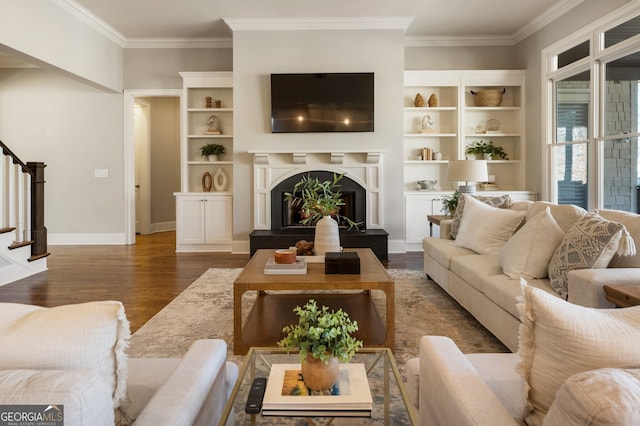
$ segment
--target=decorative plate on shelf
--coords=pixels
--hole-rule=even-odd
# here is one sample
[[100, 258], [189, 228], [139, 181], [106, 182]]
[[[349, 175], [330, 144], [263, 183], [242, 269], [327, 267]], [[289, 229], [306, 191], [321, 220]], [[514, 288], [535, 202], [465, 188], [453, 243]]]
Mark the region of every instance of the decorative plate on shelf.
[[485, 129], [488, 131], [496, 131], [500, 128], [500, 124], [498, 120], [494, 119], [489, 119], [485, 124]]

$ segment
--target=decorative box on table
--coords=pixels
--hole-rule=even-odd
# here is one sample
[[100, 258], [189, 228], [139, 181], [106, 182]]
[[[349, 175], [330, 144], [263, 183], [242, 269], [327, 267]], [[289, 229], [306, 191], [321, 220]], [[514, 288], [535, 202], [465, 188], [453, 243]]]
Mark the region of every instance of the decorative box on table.
[[360, 274], [360, 259], [357, 252], [350, 252], [329, 252], [325, 253], [325, 274]]

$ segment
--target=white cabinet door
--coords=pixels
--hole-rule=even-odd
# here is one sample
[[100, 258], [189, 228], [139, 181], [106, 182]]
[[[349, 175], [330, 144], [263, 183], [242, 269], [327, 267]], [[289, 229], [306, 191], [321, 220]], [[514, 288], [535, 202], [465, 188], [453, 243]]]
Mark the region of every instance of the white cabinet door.
[[[442, 194], [411, 194], [405, 196], [405, 210], [406, 214], [405, 235], [405, 241], [409, 248], [417, 249], [421, 250], [423, 238], [429, 236], [429, 223], [427, 219], [427, 215], [438, 214], [443, 214], [440, 212]], [[419, 246], [410, 246], [416, 244]]]
[[205, 215], [204, 219], [205, 225], [205, 240], [206, 244], [211, 244], [230, 243], [232, 240], [232, 200], [231, 196], [207, 196], [204, 198], [205, 210]]
[[177, 234], [176, 236], [178, 244], [203, 244], [205, 241], [205, 204], [202, 196], [180, 196], [176, 198], [177, 208]]

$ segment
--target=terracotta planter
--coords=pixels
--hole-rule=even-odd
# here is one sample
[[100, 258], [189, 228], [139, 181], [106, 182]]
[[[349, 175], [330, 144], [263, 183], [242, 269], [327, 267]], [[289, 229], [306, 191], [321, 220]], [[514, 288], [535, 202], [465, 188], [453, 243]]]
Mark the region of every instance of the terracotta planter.
[[302, 374], [305, 385], [312, 390], [321, 391], [329, 389], [337, 382], [339, 375], [339, 363], [337, 358], [331, 357], [328, 364], [325, 364], [322, 360], [315, 358], [308, 352], [305, 361], [301, 363]]

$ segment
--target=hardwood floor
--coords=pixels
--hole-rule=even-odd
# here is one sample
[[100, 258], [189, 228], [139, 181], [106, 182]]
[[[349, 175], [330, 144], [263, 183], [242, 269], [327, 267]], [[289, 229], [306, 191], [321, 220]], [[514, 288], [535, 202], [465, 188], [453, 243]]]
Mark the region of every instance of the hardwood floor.
[[[133, 333], [209, 268], [242, 268], [249, 259], [249, 254], [209, 253], [175, 253], [175, 232], [163, 232], [150, 235], [137, 236], [135, 245], [127, 246], [49, 246], [51, 254], [48, 258], [48, 271], [0, 287], [0, 302], [22, 303], [48, 307], [99, 300], [118, 300], [123, 302]], [[389, 268], [422, 269], [422, 252], [402, 254], [389, 254], [390, 260], [385, 264]]]

